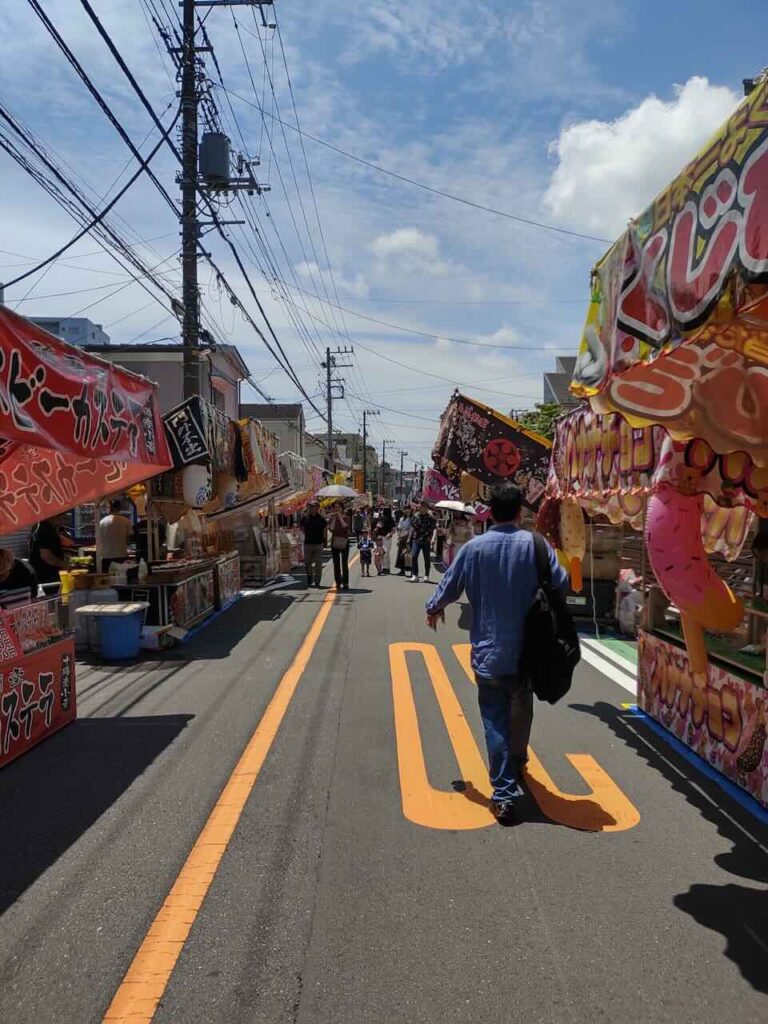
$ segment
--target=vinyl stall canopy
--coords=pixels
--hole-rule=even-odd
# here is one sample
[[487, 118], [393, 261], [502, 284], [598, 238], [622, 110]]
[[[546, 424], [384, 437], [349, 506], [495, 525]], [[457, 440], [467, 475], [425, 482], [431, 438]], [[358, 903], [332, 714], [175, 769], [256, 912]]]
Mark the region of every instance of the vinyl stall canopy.
[[62, 341], [0, 305], [0, 535], [11, 533], [68, 509], [123, 490], [168, 468], [172, 463], [161, 420], [155, 385], [141, 376], [112, 365]]

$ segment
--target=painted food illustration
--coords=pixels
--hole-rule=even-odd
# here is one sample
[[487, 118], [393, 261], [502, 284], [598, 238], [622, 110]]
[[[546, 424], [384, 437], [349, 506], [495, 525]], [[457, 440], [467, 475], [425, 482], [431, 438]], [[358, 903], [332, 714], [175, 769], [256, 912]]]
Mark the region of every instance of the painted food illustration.
[[489, 442], [485, 448], [482, 456], [484, 464], [488, 471], [500, 477], [509, 477], [517, 470], [522, 461], [519, 449], [509, 440], [502, 438], [498, 438]]
[[560, 534], [562, 549], [568, 557], [570, 565], [571, 585], [574, 592], [579, 593], [582, 589], [583, 585], [582, 564], [586, 549], [586, 530], [583, 513], [580, 505], [573, 499], [567, 498], [562, 501], [560, 508]]
[[741, 772], [748, 773], [755, 771], [760, 765], [768, 736], [762, 702], [758, 702], [760, 707], [758, 720], [749, 742], [743, 752], [737, 759], [737, 765]]
[[701, 495], [687, 496], [663, 483], [653, 496], [649, 505], [646, 537], [651, 565], [662, 588], [669, 598], [679, 609], [706, 629], [719, 630], [735, 629], [741, 621], [743, 614], [743, 605], [733, 592], [715, 573], [710, 564], [702, 542], [701, 523], [703, 500]]

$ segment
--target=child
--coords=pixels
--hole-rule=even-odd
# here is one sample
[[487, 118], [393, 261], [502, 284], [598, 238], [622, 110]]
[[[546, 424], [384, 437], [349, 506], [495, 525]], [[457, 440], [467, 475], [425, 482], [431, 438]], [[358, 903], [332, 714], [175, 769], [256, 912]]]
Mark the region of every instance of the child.
[[370, 577], [370, 569], [374, 544], [367, 530], [363, 530], [361, 539], [359, 541], [357, 546], [360, 553], [361, 573], [362, 577]]
[[385, 545], [385, 537], [380, 533], [376, 538], [373, 554], [374, 563], [377, 570], [377, 575], [382, 575], [384, 568], [386, 550]]

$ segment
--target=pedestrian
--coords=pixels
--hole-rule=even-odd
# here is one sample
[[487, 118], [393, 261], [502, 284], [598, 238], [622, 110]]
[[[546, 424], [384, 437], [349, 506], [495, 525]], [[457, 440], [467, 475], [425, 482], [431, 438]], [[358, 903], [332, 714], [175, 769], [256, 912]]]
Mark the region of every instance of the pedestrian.
[[403, 514], [400, 519], [397, 525], [397, 552], [395, 566], [398, 571], [398, 576], [406, 576], [406, 570], [411, 568], [410, 542], [410, 537], [412, 520], [408, 510], [404, 510]]
[[110, 504], [109, 514], [100, 519], [98, 526], [100, 541], [101, 563], [101, 571], [105, 573], [109, 571], [112, 562], [121, 562], [126, 558], [128, 550], [128, 543], [133, 531], [133, 525], [131, 521], [122, 511], [121, 503], [114, 499]]
[[447, 530], [446, 543], [447, 552], [444, 561], [446, 568], [450, 566], [463, 546], [475, 535], [473, 524], [469, 520], [467, 516], [461, 513], [455, 513]]
[[345, 514], [341, 502], [334, 505], [328, 524], [328, 528], [331, 535], [331, 549], [334, 571], [335, 582], [338, 590], [348, 591], [349, 587], [348, 556], [350, 535], [351, 531], [348, 517]]
[[381, 533], [376, 536], [373, 554], [373, 558], [376, 569], [379, 576], [383, 573], [386, 560], [386, 556], [385, 539]]
[[389, 573], [390, 569], [391, 555], [391, 542], [395, 529], [395, 523], [390, 508], [385, 508], [380, 516], [379, 523], [377, 530], [377, 537], [382, 537], [384, 550], [382, 568], [382, 573]]
[[[429, 582], [429, 577], [431, 566], [431, 548], [432, 538], [435, 531], [436, 523], [426, 503], [422, 502], [419, 510], [412, 519], [410, 535], [412, 564], [410, 582]], [[422, 555], [424, 564], [424, 575], [419, 581], [418, 570], [420, 553]]]
[[302, 518], [300, 522], [304, 537], [304, 564], [307, 577], [307, 588], [320, 588], [323, 568], [323, 553], [326, 536], [327, 524], [325, 517], [321, 514], [318, 500], [313, 500], [308, 504], [307, 512]]
[[55, 584], [60, 583], [59, 569], [66, 569], [65, 554], [61, 531], [64, 524], [64, 517], [60, 515], [40, 522], [32, 530], [29, 540], [29, 562], [40, 584]]
[[5, 594], [12, 591], [27, 592], [28, 600], [34, 600], [38, 593], [38, 582], [34, 570], [22, 560], [16, 557], [10, 549], [0, 547], [0, 594]]
[[[532, 533], [520, 528], [523, 492], [515, 485], [505, 481], [491, 488], [490, 505], [494, 527], [463, 545], [426, 607], [428, 625], [434, 630], [445, 609], [465, 592], [472, 610], [472, 666], [477, 684], [479, 705], [486, 737], [491, 785], [493, 789], [491, 809], [501, 823], [511, 823], [516, 820], [515, 802], [522, 794], [520, 781], [526, 760], [533, 715], [533, 694], [529, 683], [517, 676], [525, 621], [538, 586], [538, 577]], [[553, 586], [565, 590], [568, 579], [553, 550], [548, 548]]]
[[447, 533], [444, 521], [438, 521], [435, 536], [435, 562], [441, 564], [448, 566], [445, 560], [445, 552], [447, 541]]
[[357, 546], [360, 553], [361, 575], [364, 577], [370, 577], [370, 568], [375, 546], [373, 541], [367, 531], [363, 531]]

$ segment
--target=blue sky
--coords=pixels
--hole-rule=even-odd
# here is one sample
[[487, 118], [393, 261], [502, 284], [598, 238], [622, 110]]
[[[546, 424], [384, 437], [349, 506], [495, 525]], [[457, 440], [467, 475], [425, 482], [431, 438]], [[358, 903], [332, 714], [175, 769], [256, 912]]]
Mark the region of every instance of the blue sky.
[[[743, 79], [762, 67], [768, 6], [737, 0], [730, 3], [606, 0], [595, 6], [569, 0], [488, 0], [465, 6], [437, 0], [362, 0], [353, 6], [275, 1], [302, 127], [332, 144], [399, 173], [491, 207], [611, 240], [734, 108]], [[452, 384], [503, 410], [531, 406], [541, 395], [541, 376], [558, 353], [575, 353], [586, 300], [589, 268], [606, 246], [597, 242], [548, 233], [457, 204], [386, 177], [306, 140], [305, 147], [323, 232], [318, 227], [298, 135], [286, 131], [293, 170], [279, 127], [267, 117], [274, 153], [254, 102], [276, 109], [264, 82], [264, 45], [283, 119], [295, 116], [279, 47], [244, 7], [229, 11], [213, 10], [206, 22], [229, 90], [238, 125], [271, 190], [256, 206], [260, 224], [270, 241], [285, 289], [266, 282], [251, 262], [248, 269], [275, 329], [310, 395], [319, 393], [317, 349], [344, 342], [356, 345], [355, 365], [346, 374], [348, 399], [335, 409], [340, 427], [354, 430], [364, 407], [384, 406], [372, 437], [393, 439], [419, 461], [426, 459]], [[127, 165], [128, 152], [22, 0], [16, 0], [0, 41], [0, 93], [4, 103], [71, 167], [99, 200]], [[116, 342], [178, 336], [177, 324], [87, 238], [65, 262], [9, 291], [5, 300], [25, 314], [88, 315], [105, 326]], [[74, 234], [70, 219], [1, 152], [0, 278], [8, 279]], [[50, 0], [44, 7], [145, 153], [158, 137], [76, 0]], [[152, 0], [102, 0], [97, 9], [158, 111], [174, 108], [174, 84], [156, 49], [145, 15]], [[170, 288], [178, 288], [177, 231], [170, 211], [149, 183], [141, 183], [120, 202], [118, 223], [150, 263], [159, 263]], [[203, 270], [203, 304], [216, 334], [239, 345], [263, 387], [278, 400], [295, 399], [295, 390]], [[256, 318], [244, 284], [222, 245], [209, 235], [211, 250]], [[326, 303], [325, 294], [349, 310], [439, 338], [422, 337], [343, 313]], [[172, 191], [175, 167], [163, 153], [154, 166]], [[233, 236], [248, 260], [256, 240], [233, 227]], [[153, 0], [168, 18], [178, 11], [172, 0]], [[230, 131], [237, 133], [223, 95], [218, 94]], [[299, 336], [296, 317], [309, 329]]]

